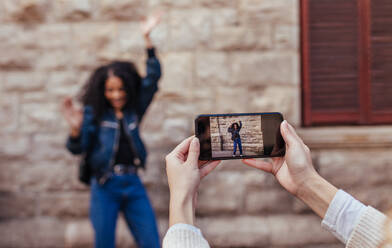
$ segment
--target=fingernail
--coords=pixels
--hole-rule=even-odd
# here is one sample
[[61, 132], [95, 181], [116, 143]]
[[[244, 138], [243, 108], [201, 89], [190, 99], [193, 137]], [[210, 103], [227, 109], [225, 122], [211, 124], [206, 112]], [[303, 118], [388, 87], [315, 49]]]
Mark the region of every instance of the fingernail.
[[194, 145], [199, 144], [199, 139], [196, 137], [194, 137], [192, 141], [192, 143], [196, 144]]
[[293, 131], [295, 130], [293, 126], [289, 123], [286, 121], [288, 127]]
[[288, 128], [289, 126], [288, 122], [285, 120], [282, 122], [282, 124], [284, 128]]

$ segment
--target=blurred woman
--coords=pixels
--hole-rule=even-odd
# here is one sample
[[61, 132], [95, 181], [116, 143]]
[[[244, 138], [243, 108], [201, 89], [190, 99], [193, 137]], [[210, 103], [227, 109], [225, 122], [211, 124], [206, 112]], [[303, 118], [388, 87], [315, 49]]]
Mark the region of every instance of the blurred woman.
[[133, 62], [117, 61], [99, 67], [93, 72], [83, 89], [81, 96], [81, 101], [84, 106], [83, 112], [75, 107], [71, 99], [67, 98], [63, 104], [63, 114], [70, 127], [70, 133], [67, 143], [68, 150], [73, 154], [85, 154], [87, 162], [92, 170], [91, 188], [90, 219], [95, 232], [95, 247], [109, 248], [115, 246], [115, 233], [117, 217], [119, 212], [123, 213], [128, 226], [138, 246], [148, 248], [160, 247], [160, 243], [155, 216], [144, 187], [137, 174], [139, 168], [144, 168], [147, 154], [143, 143], [139, 135], [139, 125], [158, 88], [158, 81], [161, 75], [161, 68], [150, 39], [150, 33], [160, 20], [160, 13], [146, 19], [142, 25], [142, 32], [145, 40], [148, 59], [146, 63], [147, 71], [145, 78], [141, 78]]

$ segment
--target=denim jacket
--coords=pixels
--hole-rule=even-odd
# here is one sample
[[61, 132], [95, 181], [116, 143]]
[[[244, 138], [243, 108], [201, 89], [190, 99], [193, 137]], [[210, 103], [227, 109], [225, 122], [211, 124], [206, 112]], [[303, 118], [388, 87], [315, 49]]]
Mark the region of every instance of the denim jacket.
[[[113, 165], [119, 144], [120, 126], [113, 110], [108, 111], [104, 113], [98, 126], [94, 120], [93, 110], [91, 106], [85, 106], [84, 110], [80, 136], [77, 139], [68, 137], [66, 148], [73, 154], [86, 154], [88, 163], [92, 166], [94, 174], [99, 177], [110, 171]], [[139, 94], [139, 102], [135, 110], [124, 111], [124, 116], [122, 120], [125, 128], [125, 132], [129, 138], [130, 144], [133, 149], [134, 161], [135, 165], [144, 168], [147, 155], [147, 152], [139, 134], [139, 124], [158, 89], [158, 81], [161, 75], [161, 70], [159, 61], [154, 55], [154, 51], [148, 50], [149, 57], [147, 61], [147, 76], [142, 81], [141, 90]]]
[[239, 121], [239, 126], [237, 130], [231, 127], [231, 125], [228, 129], [228, 133], [229, 131], [232, 135], [232, 138], [231, 138], [233, 141], [237, 139], [240, 139], [240, 135], [239, 133], [242, 127], [242, 123], [243, 122]]

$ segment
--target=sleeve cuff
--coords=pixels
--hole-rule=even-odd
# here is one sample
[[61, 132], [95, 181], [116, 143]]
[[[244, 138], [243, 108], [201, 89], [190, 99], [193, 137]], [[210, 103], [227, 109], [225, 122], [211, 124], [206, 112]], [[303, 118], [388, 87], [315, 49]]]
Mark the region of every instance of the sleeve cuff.
[[322, 222], [322, 227], [329, 231], [336, 237], [345, 244], [346, 244], [355, 226], [366, 208], [362, 203], [358, 201], [350, 195], [342, 190], [339, 190], [336, 194], [329, 206], [327, 211]]
[[76, 137], [69, 136], [69, 139], [71, 143], [76, 143], [80, 141], [80, 136]]
[[186, 230], [191, 231], [197, 234], [202, 236], [200, 229], [194, 226], [189, 224], [177, 223], [169, 228], [168, 233], [173, 231], [180, 230]]
[[156, 56], [155, 53], [155, 49], [153, 46], [152, 48], [148, 48], [147, 50], [148, 58], [152, 58]]
[[[355, 229], [353, 231], [347, 244], [347, 247], [381, 247], [380, 245], [385, 239], [385, 235], [390, 229], [392, 232], [392, 226], [388, 226], [387, 217], [383, 214], [370, 206], [366, 207], [364, 212], [361, 216], [359, 221], [356, 225]], [[390, 247], [389, 245], [385, 247]]]

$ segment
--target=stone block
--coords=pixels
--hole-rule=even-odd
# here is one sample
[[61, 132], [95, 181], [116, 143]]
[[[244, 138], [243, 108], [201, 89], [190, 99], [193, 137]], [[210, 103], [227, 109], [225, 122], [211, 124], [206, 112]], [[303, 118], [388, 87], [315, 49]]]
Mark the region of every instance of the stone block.
[[[71, 221], [66, 224], [65, 231], [65, 247], [92, 247], [94, 240], [94, 232], [92, 227], [89, 221], [85, 220], [79, 220], [77, 221]], [[130, 232], [123, 218], [122, 217], [118, 219], [116, 234], [116, 247], [130, 247], [135, 248], [136, 245]], [[158, 219], [158, 224], [161, 236], [162, 238], [167, 228], [168, 224], [167, 222], [167, 218], [163, 219]]]
[[226, 217], [211, 217], [199, 219], [197, 222], [202, 230], [205, 237], [209, 242], [212, 247], [270, 247], [270, 225], [269, 220], [263, 217], [249, 216], [228, 216]]
[[[56, 23], [50, 24], [40, 25], [35, 28], [33, 28], [29, 31], [34, 38], [35, 46], [45, 51], [50, 50], [54, 50], [61, 49], [63, 53], [70, 51], [70, 45], [72, 41], [71, 38], [72, 33], [71, 32], [71, 27], [69, 24]], [[55, 2], [61, 2], [60, 0]]]
[[175, 10], [170, 13], [170, 20], [169, 25], [171, 31], [170, 34], [170, 38], [169, 42], [170, 46], [170, 51], [181, 51], [185, 50], [194, 49], [198, 47], [207, 45], [210, 41], [211, 36], [213, 32], [212, 27], [212, 16], [214, 15], [213, 11], [204, 8], [202, 9]]
[[38, 55], [37, 51], [28, 50], [24, 49], [20, 49], [16, 47], [10, 46], [0, 46], [0, 48], [2, 53], [0, 57], [0, 70], [6, 71], [17, 70], [25, 71], [26, 70], [32, 69], [35, 63], [35, 61]]
[[69, 24], [55, 23], [47, 24], [35, 25], [27, 25], [7, 24], [0, 27], [0, 39], [2, 42], [1, 44], [4, 46], [16, 47], [20, 49], [28, 49], [32, 50], [37, 49], [41, 49], [40, 54], [49, 50], [61, 49], [65, 53], [69, 47], [71, 40], [71, 29]]
[[340, 188], [351, 187], [366, 187], [376, 185], [389, 184], [392, 176], [392, 169], [390, 157], [390, 149], [366, 149], [361, 149], [327, 150], [319, 152], [317, 163], [320, 169], [320, 174], [333, 184]]
[[[219, 7], [215, 9], [214, 10], [215, 15], [212, 16], [212, 24], [214, 28], [220, 28], [226, 26], [235, 26], [239, 24], [239, 11], [235, 8], [221, 8]], [[206, 2], [204, 3], [206, 4], [215, 4], [215, 1], [211, 1], [201, 0]], [[228, 3], [231, 1], [220, 1], [223, 3]]]
[[47, 161], [55, 162], [60, 161], [66, 161], [70, 155], [68, 151], [65, 146], [66, 141], [67, 137], [63, 134], [43, 133], [36, 133], [32, 139], [32, 150], [31, 154], [27, 154], [27, 158], [28, 156], [31, 161], [39, 161], [43, 159], [43, 158]]
[[248, 213], [257, 214], [257, 213], [261, 214], [270, 213], [279, 213], [290, 212], [292, 209], [294, 197], [289, 194], [288, 192], [283, 189], [277, 190], [265, 190], [260, 185], [259, 189], [247, 191], [246, 196], [245, 208]]
[[[242, 172], [243, 180], [247, 187], [252, 188], [255, 190], [274, 189], [276, 189], [283, 190], [282, 186], [278, 183], [276, 179], [273, 175], [254, 168], [250, 167], [248, 169]], [[241, 166], [249, 167], [247, 165], [243, 165], [240, 161], [237, 162], [242, 164]]]
[[99, 65], [110, 61], [119, 57], [118, 30], [118, 24], [109, 22], [107, 23], [96, 23], [72, 24], [72, 41], [71, 45], [72, 53], [72, 65], [78, 69], [85, 70], [93, 70]]
[[164, 73], [161, 79], [160, 84], [160, 93], [167, 94], [173, 94], [182, 97], [186, 97], [191, 95], [190, 89], [194, 83], [193, 78], [194, 58], [193, 54], [189, 53], [171, 53], [161, 57], [164, 68]]
[[392, 200], [390, 196], [391, 190], [390, 192], [391, 186], [390, 182], [389, 184], [380, 186], [368, 187], [363, 187], [363, 185], [355, 188], [343, 189], [347, 192], [351, 194], [357, 199], [366, 205], [369, 205], [380, 210], [381, 211], [385, 213], [390, 210], [392, 209]]
[[296, 53], [283, 52], [278, 53], [268, 52], [269, 53], [253, 52], [237, 52], [231, 57], [232, 61], [233, 79], [237, 84], [256, 85], [291, 84], [295, 84], [299, 81], [297, 64], [298, 56]]
[[112, 0], [100, 0], [98, 6], [99, 15], [99, 19], [110, 20], [128, 20], [137, 21], [141, 19], [145, 15], [145, 11], [146, 1], [138, 0], [119, 0], [114, 4]]
[[225, 8], [229, 7], [234, 8], [237, 6], [238, 1], [234, 0], [216, 0], [212, 1], [206, 0], [197, 0], [196, 2], [204, 7], [211, 8]]
[[141, 31], [140, 30], [140, 23], [138, 22], [124, 22], [126, 23], [122, 23], [118, 24], [118, 41], [119, 45], [120, 53], [140, 52], [144, 52], [145, 46]]
[[68, 192], [64, 193], [60, 192], [54, 192], [40, 195], [37, 200], [38, 204], [37, 210], [40, 215], [47, 216], [51, 216], [64, 219], [70, 217], [88, 217], [90, 202], [90, 192]]
[[48, 95], [48, 94], [57, 100], [58, 104], [60, 105], [62, 100], [67, 96], [74, 96], [78, 94], [81, 89], [81, 87], [87, 80], [89, 76], [90, 72], [78, 72], [76, 73], [72, 71], [60, 71], [58, 72], [53, 72], [48, 75], [48, 77], [45, 89], [45, 94]]
[[80, 183], [77, 178], [77, 162], [61, 161], [53, 162], [49, 162], [41, 159], [41, 161], [33, 163], [27, 160], [3, 159], [0, 168], [4, 171], [0, 175], [0, 191], [9, 192], [17, 192], [25, 190], [32, 192], [59, 191], [82, 190], [88, 189]]
[[194, 6], [194, 1], [190, 0], [149, 0], [149, 7], [152, 8], [161, 8], [165, 7], [176, 8], [185, 8]]
[[240, 173], [221, 171], [215, 171], [204, 179], [200, 187], [198, 198], [198, 204], [197, 213], [201, 215], [213, 215], [227, 213], [237, 213], [241, 211], [245, 197], [245, 185], [243, 182], [243, 177]]
[[93, 246], [94, 240], [94, 233], [92, 225], [91, 227], [91, 222], [87, 220], [76, 220], [72, 221], [69, 221], [65, 226], [65, 247], [73, 248], [80, 247], [89, 247]]
[[302, 247], [306, 245], [327, 243], [336, 243], [336, 238], [332, 234], [322, 228], [320, 224], [320, 220], [317, 216], [313, 215], [277, 215], [268, 217], [267, 225], [269, 226], [270, 230], [270, 247], [282, 247], [280, 246], [292, 247], [296, 246], [298, 247]]
[[55, 218], [39, 217], [41, 218], [15, 220], [3, 221], [0, 224], [0, 246], [3, 247], [26, 247], [26, 246], [34, 248], [59, 247], [63, 247], [64, 241], [64, 234], [65, 230], [64, 223]]
[[300, 112], [300, 104], [298, 96], [298, 89], [296, 86], [276, 85], [272, 85], [259, 90], [255, 89], [249, 96], [248, 101], [250, 106], [258, 112], [279, 112], [283, 114], [284, 118], [291, 123], [298, 123], [299, 117], [294, 113]]
[[9, 158], [16, 157], [21, 157], [26, 155], [30, 150], [31, 152], [31, 139], [29, 136], [18, 133], [7, 133], [1, 135], [0, 151], [1, 156], [4, 156]]
[[225, 26], [216, 28], [212, 35], [211, 41], [209, 42], [208, 46], [213, 49], [230, 51], [235, 50], [243, 50], [268, 49], [272, 47], [272, 43], [271, 34], [272, 33], [271, 26], [266, 24], [262, 25], [258, 25], [258, 27], [252, 27], [252, 28], [241, 26]]
[[274, 27], [273, 40], [274, 48], [279, 50], [286, 49], [296, 51], [299, 49], [299, 36], [300, 38], [299, 28], [295, 25], [277, 25]]
[[267, 1], [249, 0], [245, 0], [240, 2], [239, 8], [242, 14], [241, 17], [241, 23], [248, 25], [256, 26], [262, 23], [269, 23], [273, 24], [277, 23], [282, 24], [293, 24], [298, 25], [299, 21], [299, 17], [298, 12], [299, 4], [297, 0], [281, 0]]
[[32, 22], [43, 22], [46, 18], [51, 9], [51, 2], [47, 0], [6, 0], [2, 2], [4, 10], [4, 15], [5, 15], [4, 19], [8, 21], [23, 22], [27, 23]]
[[159, 185], [160, 186], [165, 185], [163, 186], [167, 187], [167, 181], [165, 167], [165, 157], [168, 152], [167, 151], [163, 152], [162, 150], [150, 149], [149, 150], [149, 151], [147, 159], [146, 170], [140, 170], [140, 176], [144, 184], [150, 186], [155, 186]]
[[3, 93], [3, 91], [0, 95], [0, 124], [2, 128], [1, 132], [6, 132], [13, 131], [17, 128], [18, 114], [18, 110], [19, 106], [18, 104], [19, 98], [18, 94], [14, 93]]
[[218, 86], [214, 89], [215, 91], [215, 99], [216, 103], [213, 111], [216, 113], [241, 113], [252, 112], [257, 109], [250, 108], [248, 94], [250, 93], [246, 87], [241, 86], [237, 85], [228, 87], [226, 86]]
[[54, 14], [55, 12], [54, 18], [59, 20], [74, 21], [82, 21], [91, 18], [94, 8], [93, 10], [93, 5], [92, 0], [64, 0], [60, 1], [55, 1], [53, 4]]
[[324, 244], [314, 245], [308, 246], [304, 246], [304, 248], [344, 248], [345, 246], [344, 244], [340, 243], [337, 243], [333, 244]]
[[200, 86], [208, 84], [209, 85], [226, 85], [234, 82], [231, 81], [232, 77], [230, 69], [230, 62], [229, 58], [226, 53], [218, 52], [204, 52], [196, 54], [196, 74], [198, 82]]
[[54, 132], [57, 128], [58, 122], [60, 118], [59, 107], [59, 103], [55, 102], [47, 103], [49, 102], [41, 102], [43, 103], [35, 102], [37, 103], [32, 103], [28, 105], [22, 105], [21, 107], [19, 127], [21, 132], [23, 133], [42, 132], [43, 130], [50, 131]]
[[40, 90], [44, 89], [46, 83], [45, 79], [45, 75], [43, 73], [33, 72], [9, 72], [5, 74], [5, 79], [4, 83], [3, 88], [6, 91], [16, 91], [21, 92], [25, 91]]
[[180, 143], [183, 139], [189, 136], [189, 130], [191, 130], [192, 124], [192, 120], [188, 120], [181, 118], [171, 118], [165, 120], [162, 125], [162, 132], [165, 134], [163, 138], [166, 140], [167, 144], [176, 144]]
[[147, 189], [149, 198], [153, 208], [155, 212], [159, 216], [168, 216], [169, 212], [169, 205], [170, 197], [168, 185], [156, 184], [154, 185], [150, 185], [146, 187]]
[[69, 68], [69, 66], [73, 60], [69, 53], [64, 54], [64, 51], [63, 51], [55, 50], [57, 51], [46, 52], [46, 51], [42, 53], [36, 58], [35, 62], [35, 66], [36, 70], [45, 71], [60, 71], [65, 70]]
[[16, 193], [2, 192], [0, 194], [0, 219], [4, 220], [5, 219], [20, 218], [24, 218], [34, 216], [36, 212], [36, 208], [37, 202], [35, 194], [20, 192]]

